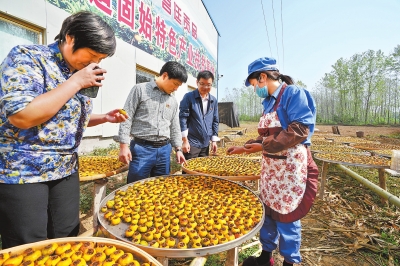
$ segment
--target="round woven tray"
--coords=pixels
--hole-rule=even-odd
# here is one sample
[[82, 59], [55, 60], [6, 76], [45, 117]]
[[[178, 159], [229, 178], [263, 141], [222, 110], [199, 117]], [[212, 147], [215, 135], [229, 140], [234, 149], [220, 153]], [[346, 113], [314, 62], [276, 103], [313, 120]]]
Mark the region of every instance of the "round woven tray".
[[[112, 176], [126, 171], [129, 169], [129, 165], [125, 165], [113, 170], [105, 173], [96, 174], [89, 176], [81, 176], [79, 177], [79, 181], [83, 182], [88, 181], [92, 181]], [[115, 160], [118, 160], [118, 157], [114, 156], [82, 156], [85, 158], [97, 158], [102, 157], [111, 158]]]
[[[111, 225], [107, 219], [105, 219], [103, 214], [99, 212], [97, 216], [99, 223], [99, 231], [106, 237], [118, 239], [139, 247], [153, 256], [158, 257], [178, 258], [191, 257], [208, 256], [208, 255], [226, 251], [238, 246], [256, 235], [263, 225], [264, 221], [265, 210], [260, 198], [246, 186], [239, 184], [231, 184], [235, 186], [239, 186], [243, 189], [247, 190], [257, 198], [263, 210], [263, 215], [261, 220], [247, 233], [233, 240], [216, 245], [206, 246], [199, 248], [189, 248], [185, 249], [173, 248], [157, 248], [149, 246], [139, 245], [132, 243], [130, 239], [126, 238], [125, 232], [129, 225], [126, 223], [121, 223], [117, 225]], [[177, 175], [172, 175], [168, 176], [164, 176], [152, 177], [131, 183], [119, 188], [108, 195], [102, 200], [101, 206], [105, 206], [108, 201], [114, 198], [116, 191], [125, 191], [132, 185], [154, 180], [168, 178], [175, 178]], [[199, 175], [202, 176], [209, 176], [209, 182], [214, 182], [210, 179], [223, 179], [222, 177], [218, 177], [207, 175]], [[190, 177], [190, 175], [180, 175], [183, 177]], [[227, 180], [223, 182], [232, 182]]]
[[380, 150], [380, 148], [376, 147], [368, 147], [360, 145], [352, 144], [354, 145], [350, 145], [353, 147], [358, 149], [367, 150]]
[[260, 175], [246, 176], [220, 176], [207, 173], [204, 173], [191, 170], [184, 167], [184, 165], [182, 165], [182, 171], [183, 171], [189, 174], [197, 174], [209, 176], [218, 177], [229, 180], [234, 181], [238, 181], [255, 180], [260, 179]]
[[215, 154], [210, 155], [212, 156], [223, 157], [223, 156], [235, 158], [245, 159], [254, 160], [261, 160], [262, 158], [262, 156], [237, 156], [223, 155]]
[[127, 165], [126, 165], [122, 167], [112, 171], [105, 173], [94, 175], [90, 176], [82, 177], [79, 178], [81, 182], [84, 181], [91, 181], [108, 177], [121, 173], [128, 170], [129, 166]]
[[68, 237], [66, 238], [61, 238], [46, 240], [38, 242], [27, 244], [22, 245], [7, 249], [0, 250], [0, 254], [5, 253], [18, 254], [24, 251], [29, 248], [41, 249], [50, 244], [55, 243], [60, 244], [65, 243], [82, 242], [86, 242], [103, 243], [109, 245], [113, 245], [122, 250], [126, 252], [132, 253], [135, 259], [141, 263], [148, 262], [155, 266], [161, 266], [163, 265], [153, 257], [144, 251], [134, 246], [124, 242], [117, 240], [104, 238], [94, 237]]
[[[368, 168], [380, 168], [387, 169], [391, 167], [388, 165], [369, 164], [357, 163], [353, 163], [340, 161], [332, 160], [324, 158], [319, 157], [319, 153], [315, 153], [314, 156], [315, 159], [326, 162], [330, 163], [346, 165], [350, 166], [354, 166]], [[358, 155], [361, 156], [367, 156], [365, 155]]]

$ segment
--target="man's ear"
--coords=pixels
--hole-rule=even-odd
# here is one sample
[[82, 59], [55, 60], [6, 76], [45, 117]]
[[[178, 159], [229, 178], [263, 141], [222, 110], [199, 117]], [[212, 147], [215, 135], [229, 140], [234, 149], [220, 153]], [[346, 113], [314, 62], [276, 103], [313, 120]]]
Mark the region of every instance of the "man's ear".
[[166, 73], [165, 71], [161, 76], [163, 80], [165, 80], [169, 78], [168, 75], [167, 71]]

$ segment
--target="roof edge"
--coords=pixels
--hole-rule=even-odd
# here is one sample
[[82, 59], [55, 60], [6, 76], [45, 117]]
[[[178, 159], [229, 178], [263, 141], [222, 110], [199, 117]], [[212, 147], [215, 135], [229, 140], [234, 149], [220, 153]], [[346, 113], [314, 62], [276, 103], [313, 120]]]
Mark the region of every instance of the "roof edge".
[[221, 37], [221, 36], [215, 23], [211, 15], [203, 1], [204, 0], [201, 0], [201, 1], [207, 12], [217, 32], [219, 37]]

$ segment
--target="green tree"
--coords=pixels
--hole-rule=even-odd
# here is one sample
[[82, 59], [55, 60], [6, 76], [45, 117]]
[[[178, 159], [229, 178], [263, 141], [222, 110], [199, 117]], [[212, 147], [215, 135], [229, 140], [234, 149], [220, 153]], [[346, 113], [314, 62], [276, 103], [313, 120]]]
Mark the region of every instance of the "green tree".
[[307, 85], [300, 80], [299, 80], [295, 82], [295, 86], [296, 85], [303, 88], [307, 88]]

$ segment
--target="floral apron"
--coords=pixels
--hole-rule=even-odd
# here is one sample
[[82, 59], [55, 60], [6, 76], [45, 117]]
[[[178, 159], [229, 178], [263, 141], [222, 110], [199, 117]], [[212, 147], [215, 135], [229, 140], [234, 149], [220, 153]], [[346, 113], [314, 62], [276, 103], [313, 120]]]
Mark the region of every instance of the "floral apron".
[[[315, 198], [317, 187], [318, 169], [313, 160], [309, 149], [303, 144], [299, 144], [277, 153], [271, 153], [263, 152], [260, 186], [260, 196], [266, 207], [266, 214], [271, 216], [276, 220], [283, 222], [295, 221], [303, 217], [309, 210]], [[260, 135], [265, 137], [270, 135], [277, 134], [283, 130], [277, 114], [276, 110], [286, 86], [284, 84], [277, 98], [273, 108], [273, 112], [265, 114], [261, 117], [258, 128]], [[308, 181], [309, 169], [310, 165], [313, 169], [312, 184]], [[308, 188], [307, 198], [304, 198], [305, 193]]]

